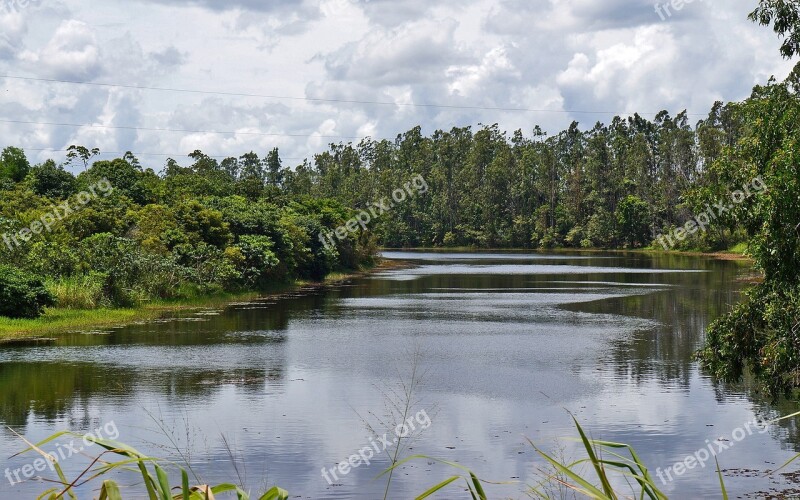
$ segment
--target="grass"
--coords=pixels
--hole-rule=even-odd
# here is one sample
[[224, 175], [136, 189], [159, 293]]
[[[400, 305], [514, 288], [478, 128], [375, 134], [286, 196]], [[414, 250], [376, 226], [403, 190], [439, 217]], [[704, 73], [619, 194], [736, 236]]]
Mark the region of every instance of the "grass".
[[[40, 448], [62, 436], [84, 437], [64, 430], [36, 444], [15, 433], [29, 447], [15, 456], [35, 452], [51, 462], [58, 478], [52, 487], [40, 495], [40, 499], [55, 500], [66, 498], [77, 500], [74, 489], [90, 483], [99, 483], [99, 500], [123, 500], [118, 483], [105, 477], [119, 469], [140, 473], [143, 481], [135, 486], [141, 490], [136, 497], [151, 500], [213, 500], [219, 493], [232, 493], [240, 500], [250, 500], [250, 494], [231, 482], [213, 486], [204, 484], [191, 486], [187, 470], [176, 464], [146, 456], [124, 443], [91, 437], [85, 437], [105, 449], [76, 479], [68, 480], [56, 461]], [[591, 439], [574, 416], [571, 416], [586, 454], [584, 458], [568, 462], [555, 458], [530, 441], [531, 445], [548, 466], [549, 470], [540, 469], [544, 478], [536, 485], [528, 486], [526, 493], [529, 497], [546, 499], [555, 498], [547, 487], [554, 485], [572, 492], [573, 496], [598, 500], [616, 500], [627, 498], [667, 500], [667, 495], [660, 490], [655, 479], [632, 447], [625, 444]], [[458, 473], [429, 488], [418, 496], [416, 500], [424, 500], [448, 488], [447, 498], [456, 498], [450, 485], [465, 480], [467, 488], [459, 487], [473, 500], [487, 500], [484, 484], [516, 484], [512, 483], [493, 483], [479, 479], [478, 475], [463, 465], [422, 455], [415, 455], [396, 462], [378, 477], [386, 476], [409, 462], [420, 460], [433, 461], [447, 465]], [[272, 487], [257, 500], [287, 500], [290, 493], [278, 487]], [[729, 499], [719, 464], [715, 456], [716, 473], [721, 499]], [[169, 470], [180, 474], [181, 480], [179, 486], [171, 486]], [[796, 455], [777, 470], [782, 470], [800, 457]], [[800, 415], [799, 412], [777, 420], [788, 419]], [[625, 483], [627, 488], [616, 486]]]
[[[590, 439], [576, 419], [572, 417], [587, 457], [568, 463], [558, 460], [542, 450], [529, 440], [531, 445], [549, 466], [552, 472], [545, 472], [543, 480], [539, 484], [528, 487], [527, 493], [530, 497], [546, 499], [553, 498], [546, 488], [554, 483], [574, 492], [577, 496], [600, 500], [616, 500], [620, 498], [635, 498], [655, 500], [667, 500], [667, 496], [657, 487], [656, 482], [633, 448], [624, 444]], [[487, 497], [481, 481], [475, 473], [459, 464], [437, 460], [460, 471], [464, 474], [455, 475], [432, 487], [416, 499], [424, 499], [442, 490], [460, 479], [464, 479], [467, 484], [467, 490], [473, 500], [486, 500]], [[631, 491], [622, 492], [614, 489], [615, 478], [624, 478]], [[420, 459], [431, 460], [431, 457], [415, 456], [405, 460]], [[724, 492], [721, 474], [719, 478]], [[591, 473], [585, 474], [587, 468]]]
[[[238, 500], [250, 500], [250, 494], [234, 484], [226, 483], [212, 486], [205, 484], [190, 486], [189, 473], [183, 467], [146, 456], [128, 445], [115, 441], [80, 435], [65, 431], [55, 434], [37, 444], [31, 443], [18, 434], [16, 435], [30, 447], [17, 455], [34, 451], [51, 463], [59, 478], [58, 484], [42, 493], [38, 498], [49, 500], [58, 500], [64, 498], [77, 499], [75, 489], [88, 483], [101, 482], [99, 492], [99, 500], [124, 500], [119, 484], [112, 479], [104, 479], [109, 473], [120, 470], [137, 471], [141, 476], [143, 481], [140, 487], [143, 491], [136, 497], [151, 500], [212, 500], [221, 493], [234, 493]], [[58, 461], [40, 448], [44, 445], [66, 435], [90, 441], [106, 450], [100, 455], [76, 478], [68, 481]], [[257, 500], [288, 500], [288, 492], [278, 487], [273, 487], [260, 496]], [[181, 476], [180, 484], [173, 487], [167, 467], [176, 470]]]
[[736, 245], [735, 245], [729, 249], [728, 250], [729, 253], [739, 254], [740, 255], [744, 255], [747, 253], [748, 249], [748, 245], [746, 242], [742, 242]]
[[34, 337], [55, 335], [90, 329], [105, 328], [124, 325], [139, 321], [156, 319], [170, 312], [223, 305], [229, 302], [250, 299], [256, 297], [257, 293], [250, 292], [242, 294], [223, 294], [200, 298], [153, 301], [137, 308], [101, 308], [95, 309], [49, 308], [43, 316], [37, 319], [11, 319], [0, 316], [0, 341]]
[[95, 308], [94, 292], [77, 282], [64, 283], [57, 292], [65, 296], [72, 295], [72, 299], [65, 303], [68, 307], [49, 308], [43, 316], [37, 319], [11, 319], [0, 316], [0, 344], [7, 341], [46, 336], [56, 336], [72, 332], [122, 326], [136, 322], [161, 318], [166, 314], [179, 311], [213, 307], [224, 307], [227, 303], [245, 301], [265, 295], [284, 293], [301, 287], [337, 283], [363, 274], [370, 269], [351, 273], [339, 272], [329, 274], [321, 283], [299, 280], [289, 283], [277, 283], [269, 289], [260, 292], [224, 293], [180, 299], [152, 301], [134, 308]]

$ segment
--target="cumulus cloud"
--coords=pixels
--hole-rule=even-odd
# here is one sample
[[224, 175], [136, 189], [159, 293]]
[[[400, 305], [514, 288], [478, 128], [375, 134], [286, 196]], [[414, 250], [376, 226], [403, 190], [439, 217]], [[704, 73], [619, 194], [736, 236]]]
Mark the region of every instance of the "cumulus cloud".
[[426, 0], [347, 0], [358, 6], [372, 23], [387, 28], [391, 28], [430, 17], [431, 12], [445, 13], [449, 14], [458, 13], [467, 5], [475, 3], [475, 0], [441, 0], [437, 2], [433, 2]]
[[271, 0], [267, 1], [259, 0], [144, 0], [175, 7], [186, 6], [201, 7], [216, 11], [240, 10], [256, 12], [289, 13], [287, 12], [304, 12], [313, 15], [317, 13], [319, 9], [319, 0]]
[[[6, 118], [43, 122], [91, 124], [95, 127], [0, 124], [0, 133], [10, 143], [35, 148], [62, 148], [75, 142], [110, 150], [184, 155], [198, 148], [213, 156], [238, 155], [253, 149], [263, 155], [277, 145], [293, 165], [333, 142], [355, 140], [366, 135], [389, 139], [419, 124], [424, 131], [497, 122], [503, 129], [530, 131], [537, 123], [552, 134], [576, 119], [587, 125], [612, 118], [613, 113], [687, 110], [704, 115], [715, 100], [737, 100], [747, 96], [752, 86], [773, 74], [782, 79], [793, 66], [780, 58], [774, 33], [745, 20], [753, 0], [731, 0], [723, 6], [696, 0], [662, 20], [650, 0], [443, 0], [435, 3], [428, 0], [151, 0], [95, 2], [72, 0], [67, 4], [54, 0], [50, 5], [0, 15], [0, 69], [4, 74], [255, 95], [217, 95], [61, 84], [9, 79], [1, 80], [0, 105]], [[197, 130], [206, 132], [135, 131], [128, 127]], [[495, 108], [527, 108], [536, 112], [502, 111]]]
[[58, 27], [50, 40], [42, 49], [37, 51], [25, 50], [19, 55], [19, 59], [30, 68], [34, 68], [47, 77], [56, 78], [91, 79], [97, 76], [101, 68], [100, 53], [94, 34], [88, 26], [83, 22], [75, 20], [66, 20]]
[[406, 24], [399, 28], [388, 30], [373, 30], [358, 42], [348, 44], [324, 57], [327, 73], [330, 78], [341, 81], [353, 81], [374, 86], [379, 85], [389, 86], [414, 84], [434, 80], [441, 80], [445, 75], [448, 65], [464, 60], [467, 56], [460, 51], [453, 35], [458, 24], [453, 20], [435, 21], [424, 20]]
[[23, 36], [27, 30], [27, 24], [25, 18], [21, 13], [14, 11], [3, 11], [0, 15], [0, 60], [12, 58], [16, 55], [22, 42]]

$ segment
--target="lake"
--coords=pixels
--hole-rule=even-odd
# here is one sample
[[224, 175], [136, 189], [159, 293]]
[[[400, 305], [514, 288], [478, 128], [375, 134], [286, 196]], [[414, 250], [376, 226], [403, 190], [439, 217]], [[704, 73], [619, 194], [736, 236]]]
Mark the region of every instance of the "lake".
[[[0, 422], [34, 442], [65, 428], [82, 433], [97, 430], [152, 455], [188, 464], [205, 483], [240, 482], [255, 493], [272, 484], [288, 489], [294, 499], [383, 498], [387, 477], [376, 478], [390, 463], [384, 454], [345, 472], [336, 466], [355, 454], [385, 447], [369, 432], [367, 424], [393, 443], [398, 431], [387, 409], [396, 404], [411, 420], [406, 422], [405, 454], [421, 454], [466, 465], [487, 480], [510, 484], [488, 485], [489, 498], [524, 498], [526, 485], [537, 484], [547, 466], [527, 441], [566, 459], [582, 457], [569, 411], [595, 438], [631, 444], [652, 471], [674, 468], [661, 488], [673, 498], [720, 497], [714, 462], [677, 474], [673, 465], [713, 445], [732, 495], [762, 497], [767, 491], [795, 488], [791, 475], [762, 476], [792, 457], [800, 441], [794, 422], [785, 421], [742, 435], [735, 430], [797, 411], [788, 403], [771, 404], [746, 382], [735, 386], [716, 383], [700, 370], [692, 355], [703, 343], [705, 327], [740, 299], [749, 264], [701, 257], [628, 253], [467, 253], [385, 252], [385, 258], [410, 263], [338, 285], [208, 310], [185, 312], [160, 320], [106, 331], [70, 334], [55, 340], [0, 346]], [[389, 498], [411, 498], [458, 471], [433, 460], [420, 459], [396, 469]], [[13, 471], [33, 462], [33, 454], [8, 459], [26, 445], [8, 431], [0, 433], [1, 471], [10, 470], [12, 479], [0, 478], [0, 498], [33, 498], [48, 487], [44, 482], [14, 480]], [[62, 466], [73, 478], [89, 463], [87, 457], [63, 455]], [[436, 498], [467, 498], [462, 481]], [[96, 492], [91, 485], [78, 489], [87, 497]], [[122, 484], [135, 484], [136, 476], [121, 477]], [[413, 385], [410, 407], [403, 389]], [[53, 472], [36, 473], [53, 480]]]

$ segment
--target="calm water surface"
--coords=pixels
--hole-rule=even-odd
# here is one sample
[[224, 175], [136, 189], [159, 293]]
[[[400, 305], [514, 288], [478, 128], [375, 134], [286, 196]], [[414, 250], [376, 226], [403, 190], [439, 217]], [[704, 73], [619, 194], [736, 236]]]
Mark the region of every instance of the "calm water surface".
[[[488, 480], [517, 483], [490, 487], [489, 498], [525, 498], [525, 484], [536, 484], [542, 463], [525, 439], [567, 458], [580, 456], [567, 410], [573, 413], [596, 438], [630, 443], [653, 470], [671, 465], [755, 419], [774, 418], [794, 411], [791, 403], [771, 405], [746, 385], [731, 387], [713, 383], [691, 358], [701, 344], [706, 326], [739, 299], [747, 265], [695, 257], [612, 254], [477, 254], [388, 252], [386, 258], [410, 261], [415, 267], [391, 270], [313, 293], [232, 305], [222, 310], [193, 311], [161, 321], [106, 331], [70, 335], [49, 343], [0, 347], [0, 423], [35, 441], [63, 429], [85, 432], [113, 422], [121, 440], [155, 456], [179, 460], [184, 456], [204, 483], [240, 481], [255, 493], [274, 483], [290, 490], [295, 499], [382, 498], [386, 481], [374, 478], [387, 466], [386, 458], [357, 468], [331, 485], [320, 474], [371, 443], [363, 419], [373, 422], [384, 414], [387, 394], [407, 380], [416, 351], [425, 376], [415, 398], [415, 411], [424, 410], [432, 422], [410, 442], [411, 452], [464, 463]], [[800, 439], [793, 424], [785, 422], [744, 439], [719, 455], [732, 496], [762, 496], [764, 491], [793, 487], [785, 477], [761, 477], [755, 472], [777, 467], [792, 455]], [[390, 498], [410, 498], [454, 473], [445, 466], [423, 461], [409, 463], [397, 473]], [[662, 488], [674, 498], [720, 497], [713, 465], [688, 471]], [[35, 456], [8, 457], [25, 446], [9, 432], [0, 433], [0, 472], [29, 464]], [[0, 478], [0, 498], [33, 498], [48, 485], [33, 481], [11, 485], [5, 477]], [[61, 462], [70, 477], [88, 464], [83, 456]], [[464, 498], [463, 490], [455, 487], [438, 498]], [[121, 476], [121, 483], [135, 484], [136, 476]], [[84, 486], [83, 496], [90, 497], [94, 490]]]

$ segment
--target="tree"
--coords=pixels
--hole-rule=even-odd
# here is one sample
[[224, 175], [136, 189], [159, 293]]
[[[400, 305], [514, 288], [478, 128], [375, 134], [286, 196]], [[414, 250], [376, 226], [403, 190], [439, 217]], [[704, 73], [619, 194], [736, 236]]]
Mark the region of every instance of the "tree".
[[89, 149], [83, 146], [71, 145], [67, 150], [67, 163], [71, 165], [79, 160], [83, 163], [84, 171], [88, 166], [89, 160], [93, 157], [98, 155], [101, 151], [97, 148]]
[[644, 201], [633, 195], [629, 195], [619, 203], [616, 213], [619, 232], [620, 237], [626, 246], [635, 247], [644, 246], [651, 242], [649, 205]]
[[278, 148], [274, 148], [268, 155], [266, 160], [267, 172], [267, 183], [272, 186], [279, 187], [283, 184], [283, 178], [282, 163], [280, 157]]
[[15, 147], [7, 147], [0, 154], [0, 178], [8, 178], [15, 182], [21, 182], [26, 176], [30, 169], [30, 164], [27, 159], [23, 150]]
[[[787, 391], [800, 385], [797, 375], [800, 346], [796, 341], [800, 329], [800, 240], [798, 236], [800, 215], [800, 165], [800, 98], [792, 89], [798, 82], [772, 83], [763, 87], [756, 87], [751, 98], [741, 109], [747, 125], [744, 136], [736, 148], [727, 148], [714, 167], [721, 185], [746, 186], [748, 190], [758, 193], [735, 207], [728, 216], [745, 227], [751, 237], [750, 252], [756, 264], [764, 273], [764, 280], [749, 291], [745, 301], [713, 324], [709, 329], [706, 345], [701, 353], [703, 362], [716, 376], [728, 380], [739, 380], [747, 367], [774, 392]], [[711, 185], [706, 189], [709, 198], [718, 196]]]
[[780, 36], [784, 38], [780, 51], [784, 58], [789, 59], [796, 55], [800, 54], [800, 0], [761, 0], [759, 5], [749, 16], [750, 20], [765, 26], [772, 24], [774, 31]]
[[48, 160], [41, 164], [32, 168], [29, 175], [31, 189], [38, 195], [57, 200], [66, 199], [75, 193], [77, 189], [77, 181], [73, 175], [60, 166], [57, 166], [53, 160]]
[[35, 319], [42, 315], [45, 307], [55, 306], [55, 298], [45, 287], [41, 279], [25, 272], [0, 264], [0, 317]]
[[240, 168], [239, 191], [249, 199], [254, 201], [261, 197], [264, 191], [265, 181], [265, 175], [263, 163], [258, 156], [252, 151], [242, 156], [241, 155], [239, 164]]
[[235, 247], [239, 250], [244, 258], [241, 263], [241, 270], [242, 276], [248, 286], [255, 286], [261, 288], [268, 286], [273, 269], [280, 263], [273, 251], [274, 244], [270, 238], [265, 236], [243, 236]]

